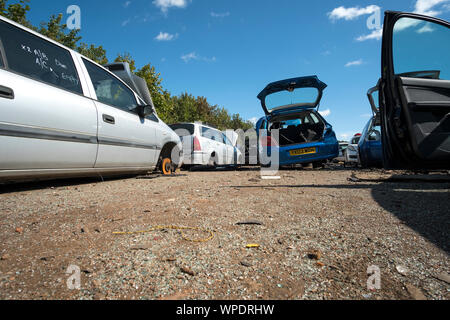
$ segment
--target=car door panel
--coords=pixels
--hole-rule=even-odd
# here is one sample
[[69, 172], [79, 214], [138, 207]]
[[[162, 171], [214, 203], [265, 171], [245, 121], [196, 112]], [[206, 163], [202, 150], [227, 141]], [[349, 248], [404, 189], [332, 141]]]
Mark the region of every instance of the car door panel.
[[[98, 134], [99, 148], [98, 155], [95, 167], [99, 168], [118, 167], [149, 167], [155, 165], [156, 152], [159, 147], [151, 142], [155, 142], [155, 129], [152, 125], [149, 120], [143, 120], [136, 114], [126, 112], [99, 102], [96, 102], [98, 110]], [[113, 119], [113, 123], [107, 119]]]
[[2, 148], [0, 155], [0, 170], [49, 169], [78, 168], [93, 168], [97, 153], [97, 114], [94, 102], [87, 98], [5, 70], [0, 69], [0, 85], [11, 88], [14, 92], [14, 98], [0, 97], [0, 144]]
[[380, 91], [379, 99], [382, 128], [382, 141], [384, 164], [387, 169], [450, 169], [450, 72], [449, 68], [450, 30], [450, 23], [440, 19], [414, 14], [387, 11], [385, 17], [383, 34], [382, 65], [382, 76], [379, 87]]
[[85, 59], [81, 60], [89, 76], [90, 88], [94, 93], [93, 95], [97, 109], [98, 133], [98, 154], [95, 166], [97, 168], [124, 167], [141, 167], [150, 168], [155, 166], [157, 154], [160, 147], [156, 143], [156, 129], [157, 123], [138, 115], [136, 109], [138, 105], [136, 94], [118, 78], [106, 70]]
[[405, 107], [404, 112], [406, 120], [409, 126], [408, 129], [411, 134], [411, 143], [415, 152], [421, 160], [432, 161], [444, 161], [449, 158], [450, 152], [450, 81], [423, 79], [415, 79], [399, 77], [398, 80], [400, 96]]

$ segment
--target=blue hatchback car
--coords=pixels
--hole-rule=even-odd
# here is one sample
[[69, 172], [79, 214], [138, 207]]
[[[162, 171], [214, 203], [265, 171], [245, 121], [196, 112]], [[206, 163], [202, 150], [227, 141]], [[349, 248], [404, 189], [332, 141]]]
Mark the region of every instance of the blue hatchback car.
[[319, 80], [317, 76], [310, 76], [283, 80], [269, 84], [258, 96], [266, 116], [257, 121], [256, 128], [258, 139], [258, 156], [262, 165], [269, 165], [261, 161], [275, 152], [279, 152], [279, 165], [283, 166], [299, 164], [311, 164], [318, 166], [339, 156], [339, 144], [332, 127], [317, 111], [325, 89], [327, 85]]

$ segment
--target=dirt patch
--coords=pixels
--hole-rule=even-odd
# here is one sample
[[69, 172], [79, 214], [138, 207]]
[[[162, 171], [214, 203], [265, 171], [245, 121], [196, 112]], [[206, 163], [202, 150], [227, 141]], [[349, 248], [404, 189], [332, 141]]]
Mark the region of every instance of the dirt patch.
[[[402, 179], [405, 173], [363, 170], [346, 170], [331, 168], [316, 170], [286, 170], [280, 172], [281, 180], [261, 180], [257, 169], [245, 168], [239, 171], [206, 171], [185, 172], [175, 177], [131, 178], [101, 182], [93, 180], [73, 180], [0, 186], [0, 299], [307, 299], [448, 299], [449, 283], [441, 280], [449, 274], [450, 186], [446, 176], [425, 181], [417, 178]], [[132, 235], [113, 235], [117, 231], [139, 231], [162, 225], [194, 227], [214, 231], [213, 241], [195, 243], [184, 240], [179, 230], [167, 229]], [[68, 290], [66, 270], [70, 265], [80, 266], [81, 274], [81, 290]], [[372, 291], [367, 288], [369, 266], [378, 266], [381, 271], [381, 289]], [[185, 230], [186, 237], [194, 239], [206, 238], [202, 230]], [[399, 274], [397, 265], [405, 266], [407, 273]]]

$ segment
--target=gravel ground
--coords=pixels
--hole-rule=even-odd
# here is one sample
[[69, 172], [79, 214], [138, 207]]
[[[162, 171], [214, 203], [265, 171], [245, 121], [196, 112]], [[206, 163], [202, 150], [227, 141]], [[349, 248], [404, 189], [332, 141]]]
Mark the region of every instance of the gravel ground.
[[[450, 225], [450, 179], [447, 173], [435, 175], [435, 179], [419, 179], [406, 173], [375, 170], [351, 170], [335, 167], [317, 170], [297, 169], [280, 171], [281, 180], [262, 180], [258, 169], [183, 172], [173, 177], [161, 177], [157, 175], [100, 181], [91, 179], [43, 182], [0, 186], [0, 299], [309, 299], [450, 299], [450, 245], [449, 237]], [[216, 238], [207, 242], [185, 241], [179, 230], [167, 229], [132, 235], [114, 235], [114, 231], [134, 231], [145, 230], [158, 225], [186, 226], [212, 230]], [[68, 290], [66, 269], [71, 265], [79, 266], [81, 273], [81, 290]], [[381, 289], [367, 290], [368, 266], [377, 266], [380, 270]], [[209, 233], [186, 229], [187, 238], [208, 238]], [[258, 244], [256, 248], [246, 248], [250, 244]]]

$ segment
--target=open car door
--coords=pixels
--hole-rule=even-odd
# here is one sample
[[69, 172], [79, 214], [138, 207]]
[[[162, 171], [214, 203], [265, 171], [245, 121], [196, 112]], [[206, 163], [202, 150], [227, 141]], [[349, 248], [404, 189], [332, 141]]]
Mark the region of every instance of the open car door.
[[379, 85], [380, 92], [379, 97], [380, 113], [382, 125], [382, 138], [384, 166], [389, 169], [450, 169], [450, 23], [439, 19], [415, 14], [387, 11], [385, 15], [382, 50], [382, 78]]

